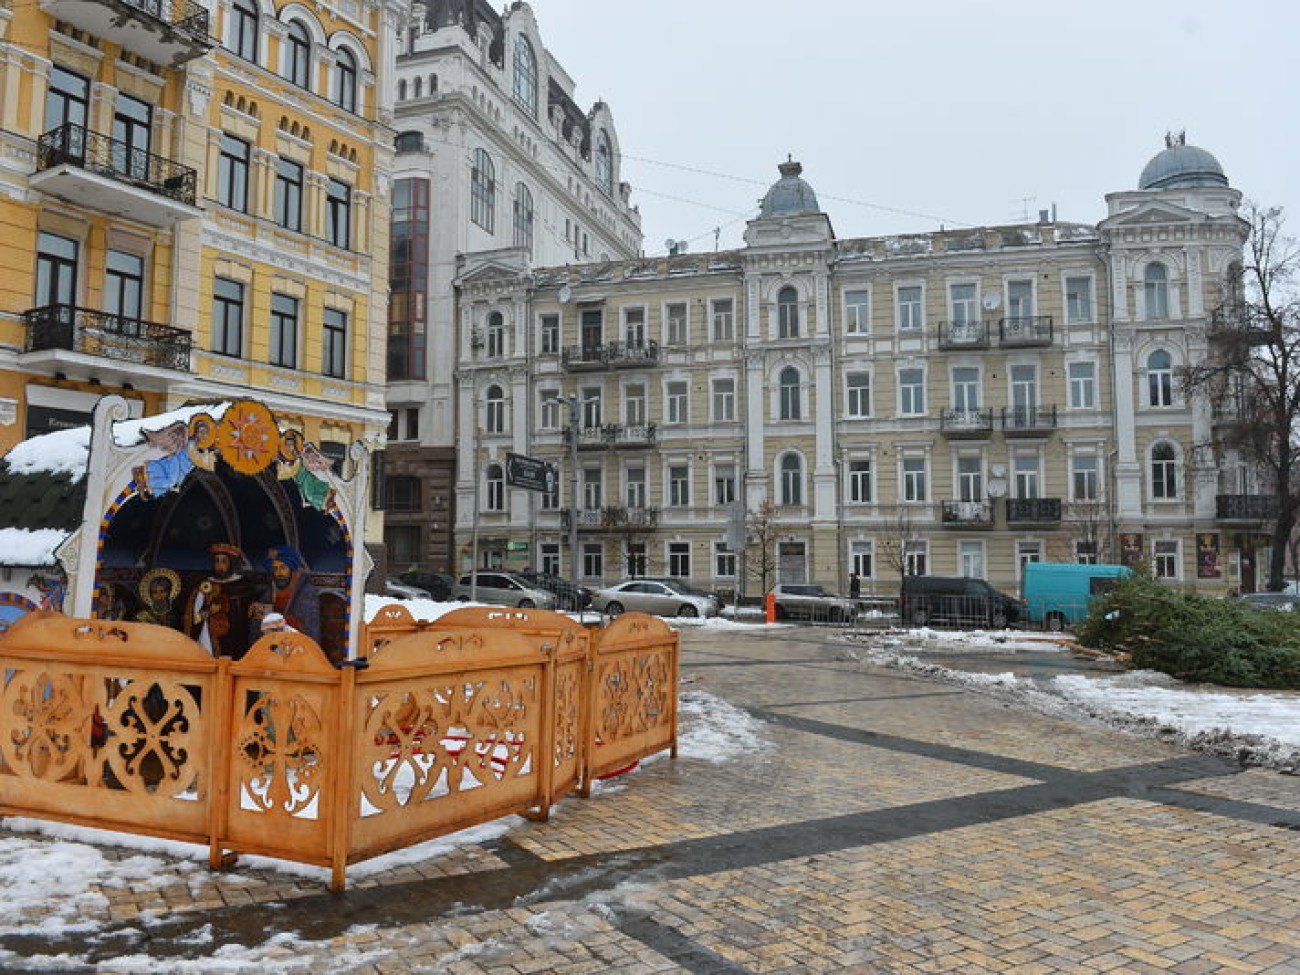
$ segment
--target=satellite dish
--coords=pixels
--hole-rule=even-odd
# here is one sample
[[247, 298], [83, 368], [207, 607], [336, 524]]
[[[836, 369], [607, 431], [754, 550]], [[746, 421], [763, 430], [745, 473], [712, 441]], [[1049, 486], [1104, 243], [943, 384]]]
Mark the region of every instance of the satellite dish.
[[998, 292], [992, 291], [982, 293], [982, 304], [985, 309], [991, 311], [995, 310], [1001, 305], [1001, 297]]
[[568, 303], [572, 298], [572, 289], [569, 284], [565, 283], [558, 290], [558, 299], [560, 303]]
[[997, 499], [1006, 495], [1008, 488], [1008, 484], [1005, 479], [995, 477], [990, 479], [987, 485], [987, 493], [990, 498]]

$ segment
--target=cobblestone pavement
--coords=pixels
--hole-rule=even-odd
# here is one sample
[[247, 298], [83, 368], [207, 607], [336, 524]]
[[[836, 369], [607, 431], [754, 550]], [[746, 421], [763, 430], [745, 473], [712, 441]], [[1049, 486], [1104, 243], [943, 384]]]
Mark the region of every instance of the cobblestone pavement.
[[107, 905], [82, 933], [0, 935], [0, 964], [49, 971], [249, 971], [445, 972], [454, 975], [558, 973], [1071, 972], [1300, 972], [1300, 777], [1245, 769], [1163, 743], [1008, 708], [996, 698], [843, 659], [830, 636], [810, 630], [701, 630], [685, 632], [683, 672], [693, 684], [759, 717], [773, 747], [720, 765], [688, 758], [652, 761], [590, 800], [567, 799], [545, 824], [521, 821], [496, 840], [460, 847], [451, 855], [353, 882], [346, 894], [330, 895], [321, 882], [243, 866], [218, 875], [191, 861], [171, 860], [173, 875], [106, 891]]

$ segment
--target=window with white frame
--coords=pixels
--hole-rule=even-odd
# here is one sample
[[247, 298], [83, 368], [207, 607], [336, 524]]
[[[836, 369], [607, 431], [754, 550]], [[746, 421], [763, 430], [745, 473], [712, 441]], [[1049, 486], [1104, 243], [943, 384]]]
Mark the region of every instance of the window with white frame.
[[603, 501], [603, 471], [599, 468], [584, 468], [582, 472], [583, 507], [588, 510], [596, 510], [602, 507]]
[[1067, 367], [1069, 387], [1069, 401], [1071, 409], [1094, 409], [1097, 405], [1096, 382], [1096, 363], [1089, 361], [1084, 362], [1070, 362]]
[[544, 511], [554, 511], [559, 509], [560, 505], [560, 489], [558, 479], [553, 482], [552, 490], [541, 492], [541, 509]]
[[864, 335], [870, 333], [870, 294], [867, 289], [846, 291], [844, 295], [845, 307], [845, 332], [851, 334]]
[[1039, 456], [1035, 454], [1016, 454], [1012, 460], [1014, 497], [1024, 499], [1035, 499], [1041, 497], [1041, 464]]
[[959, 543], [958, 560], [959, 572], [963, 577], [978, 579], [983, 579], [985, 575], [984, 545], [981, 541], [964, 540]]
[[859, 459], [849, 461], [848, 470], [848, 499], [850, 503], [861, 504], [869, 504], [874, 502], [873, 487], [873, 467], [871, 459]]
[[598, 427], [602, 425], [602, 389], [598, 386], [582, 387], [581, 396], [582, 426], [586, 428]]
[[668, 502], [670, 507], [687, 507], [690, 503], [690, 485], [689, 466], [684, 464], [675, 464], [668, 467]]
[[1169, 407], [1173, 405], [1173, 360], [1169, 352], [1159, 348], [1148, 356], [1147, 365], [1148, 405], [1152, 407]]
[[674, 302], [665, 306], [664, 314], [666, 322], [665, 333], [666, 344], [670, 346], [685, 346], [689, 343], [688, 328], [688, 305], [683, 302]]
[[668, 575], [675, 578], [688, 578], [691, 574], [690, 546], [688, 542], [669, 542], [668, 547]]
[[495, 194], [496, 190], [495, 175], [495, 166], [486, 150], [479, 148], [474, 151], [471, 173], [471, 221], [491, 234], [494, 229]]
[[715, 541], [713, 545], [714, 559], [714, 577], [719, 578], [731, 578], [737, 575], [737, 554], [730, 549], [725, 541]]
[[1023, 584], [1024, 574], [1024, 566], [1030, 562], [1041, 562], [1043, 558], [1043, 545], [1041, 541], [1035, 540], [1017, 541], [1016, 548], [1016, 558], [1017, 580], [1018, 584]]
[[646, 546], [644, 542], [629, 542], [625, 542], [624, 556], [628, 574], [633, 577], [644, 576], [648, 570], [648, 559]]
[[735, 503], [737, 495], [736, 488], [736, 468], [734, 464], [716, 464], [713, 471], [713, 503], [717, 506], [729, 506]]
[[485, 484], [486, 488], [485, 505], [485, 510], [495, 512], [505, 510], [505, 489], [503, 468], [498, 464], [490, 464], [486, 467], [485, 476]]
[[868, 540], [859, 540], [850, 542], [849, 557], [849, 571], [863, 579], [870, 579], [874, 577], [874, 558], [873, 543]]
[[1032, 422], [1034, 411], [1038, 404], [1038, 367], [1033, 364], [1015, 364], [1010, 367], [1011, 397], [1012, 406], [1016, 413], [1018, 426]]
[[712, 337], [714, 341], [730, 341], [734, 339], [734, 304], [731, 297], [711, 300]]
[[1080, 564], [1099, 564], [1100, 560], [1099, 545], [1098, 541], [1094, 539], [1076, 539], [1075, 544], [1075, 563]]
[[953, 367], [952, 372], [952, 402], [954, 410], [966, 412], [978, 410], [981, 404], [981, 382], [980, 371], [978, 367]]
[[1175, 540], [1155, 540], [1153, 548], [1153, 571], [1157, 579], [1175, 580], [1180, 578], [1179, 542]]
[[984, 501], [983, 466], [983, 458], [977, 455], [958, 456], [956, 468], [958, 500], [964, 502], [975, 503]]
[[666, 384], [666, 423], [671, 424], [683, 424], [688, 422], [688, 382], [684, 381], [671, 381]]
[[515, 101], [530, 115], [535, 118], [538, 110], [538, 72], [536, 56], [529, 40], [522, 34], [516, 37], [513, 61], [514, 73], [513, 96]]
[[525, 249], [530, 255], [533, 249], [535, 212], [532, 193], [525, 183], [519, 182], [516, 187], [513, 209], [513, 226], [514, 246]]
[[1164, 441], [1155, 443], [1151, 450], [1151, 497], [1157, 500], [1175, 500], [1178, 496], [1177, 454], [1173, 445]]
[[492, 385], [487, 388], [485, 395], [485, 413], [484, 428], [487, 433], [494, 434], [500, 434], [505, 432], [505, 420], [506, 414], [504, 393], [501, 387], [497, 385]]
[[1097, 501], [1100, 497], [1100, 467], [1098, 455], [1091, 453], [1079, 453], [1072, 456], [1070, 460], [1071, 468], [1071, 484], [1072, 500], [1088, 502]]
[[1154, 262], [1147, 265], [1144, 271], [1143, 280], [1145, 303], [1145, 318], [1150, 319], [1167, 319], [1169, 315], [1168, 272], [1163, 264]]
[[539, 429], [546, 430], [559, 429], [562, 403], [559, 399], [559, 389], [541, 389], [539, 393], [540, 399], [538, 416]]
[[1088, 276], [1070, 276], [1065, 279], [1065, 308], [1067, 324], [1091, 323], [1094, 319], [1092, 304], [1092, 278]]
[[785, 286], [780, 289], [777, 296], [778, 338], [795, 338], [800, 336], [799, 306], [798, 294], [795, 288], [790, 286]]
[[871, 414], [871, 373], [863, 371], [846, 373], [846, 394], [847, 415], [852, 418], [869, 418]]
[[794, 453], [787, 453], [781, 459], [779, 468], [780, 478], [780, 504], [787, 506], [798, 506], [803, 504], [803, 466], [801, 457]]
[[1007, 316], [1013, 323], [1026, 324], [1035, 315], [1034, 302], [1034, 286], [1032, 280], [1010, 280], [1006, 283], [1007, 295]]
[[955, 325], [967, 325], [976, 323], [980, 321], [980, 315], [978, 304], [977, 285], [973, 283], [950, 284], [950, 322]]
[[623, 388], [624, 418], [624, 424], [633, 427], [640, 427], [645, 425], [647, 421], [647, 410], [646, 387], [644, 383], [630, 383]]
[[928, 542], [924, 540], [905, 540], [903, 546], [903, 557], [904, 571], [906, 575], [924, 575], [928, 573]]
[[604, 547], [602, 542], [589, 542], [582, 545], [582, 556], [583, 576], [589, 579], [597, 579], [603, 576], [604, 572], [603, 564], [604, 556]]
[[559, 575], [561, 571], [561, 561], [560, 544], [551, 542], [541, 543], [540, 550], [540, 567], [542, 572], [549, 575]]
[[730, 422], [736, 419], [736, 404], [735, 379], [730, 377], [722, 377], [712, 379], [712, 399], [713, 421], [718, 422]]
[[489, 314], [486, 329], [486, 355], [490, 358], [499, 358], [505, 355], [505, 330], [503, 314], [495, 311]]
[[646, 476], [646, 469], [642, 466], [631, 466], [624, 471], [625, 503], [628, 508], [633, 509], [645, 508], [647, 503]]
[[560, 350], [560, 316], [556, 314], [542, 314], [540, 318], [540, 354], [558, 354]]
[[924, 322], [923, 309], [923, 288], [918, 285], [898, 287], [896, 294], [897, 327], [900, 332], [917, 332], [923, 329]]
[[919, 416], [925, 413], [925, 403], [924, 370], [919, 368], [909, 368], [899, 370], [898, 375], [899, 397], [899, 414], [905, 416]]
[[919, 503], [927, 501], [928, 497], [927, 482], [927, 461], [925, 457], [905, 457], [902, 461], [901, 469], [902, 483], [902, 500], [907, 503]]
[[625, 342], [628, 348], [644, 348], [646, 343], [646, 323], [644, 306], [624, 309], [624, 332]]
[[782, 420], [801, 420], [801, 378], [798, 369], [792, 366], [787, 366], [780, 371], [778, 379], [778, 417]]

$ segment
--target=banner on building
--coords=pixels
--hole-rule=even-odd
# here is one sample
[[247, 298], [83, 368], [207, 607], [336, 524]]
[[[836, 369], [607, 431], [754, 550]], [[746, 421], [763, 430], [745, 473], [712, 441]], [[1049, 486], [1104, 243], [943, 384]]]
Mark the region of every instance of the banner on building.
[[1197, 576], [1201, 579], [1217, 579], [1222, 578], [1222, 571], [1220, 565], [1220, 538], [1218, 532], [1205, 532], [1196, 534], [1197, 548]]

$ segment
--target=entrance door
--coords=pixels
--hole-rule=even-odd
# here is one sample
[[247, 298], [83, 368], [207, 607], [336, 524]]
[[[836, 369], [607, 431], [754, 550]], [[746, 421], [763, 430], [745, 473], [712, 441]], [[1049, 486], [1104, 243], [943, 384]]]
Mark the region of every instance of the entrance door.
[[807, 581], [805, 544], [801, 542], [781, 542], [778, 548], [778, 582], [782, 584], [802, 584]]

